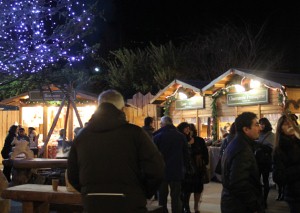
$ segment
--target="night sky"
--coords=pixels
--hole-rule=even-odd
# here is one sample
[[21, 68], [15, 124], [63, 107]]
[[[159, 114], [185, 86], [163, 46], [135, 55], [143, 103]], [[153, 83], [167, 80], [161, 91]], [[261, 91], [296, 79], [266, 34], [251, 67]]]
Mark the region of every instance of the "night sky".
[[143, 47], [151, 42], [155, 44], [162, 44], [171, 40], [176, 43], [195, 37], [197, 35], [204, 35], [208, 33], [213, 29], [227, 23], [231, 23], [237, 26], [243, 26], [245, 22], [255, 29], [259, 29], [265, 22], [267, 36], [274, 45], [278, 51], [287, 50], [286, 57], [285, 68], [294, 72], [300, 72], [300, 7], [285, 1], [284, 2], [249, 0], [240, 1], [228, 0], [187, 0], [183, 1], [175, 0], [152, 0], [148, 1], [134, 0], [105, 0], [100, 3], [99, 7], [103, 9], [106, 20], [103, 22], [98, 22], [99, 32], [95, 35], [100, 37], [102, 44], [102, 49], [104, 52], [122, 47], [132, 48], [137, 47]]

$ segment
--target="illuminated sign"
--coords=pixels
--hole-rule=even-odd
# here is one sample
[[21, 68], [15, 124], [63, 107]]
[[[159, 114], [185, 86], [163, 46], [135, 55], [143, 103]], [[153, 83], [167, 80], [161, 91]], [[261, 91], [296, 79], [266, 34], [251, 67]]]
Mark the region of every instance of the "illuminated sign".
[[265, 104], [269, 103], [268, 93], [268, 89], [266, 88], [262, 88], [264, 89], [257, 89], [239, 93], [228, 93], [227, 96], [227, 105], [229, 106], [248, 105]]
[[204, 97], [192, 97], [192, 98], [184, 100], [176, 100], [175, 103], [175, 109], [178, 110], [196, 109], [200, 109], [204, 108]]

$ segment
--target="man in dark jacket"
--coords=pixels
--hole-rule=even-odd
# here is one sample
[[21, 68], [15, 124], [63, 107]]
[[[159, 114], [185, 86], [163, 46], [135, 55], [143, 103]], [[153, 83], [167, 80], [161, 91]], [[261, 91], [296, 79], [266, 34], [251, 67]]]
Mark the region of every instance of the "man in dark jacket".
[[182, 206], [180, 198], [181, 188], [181, 182], [184, 177], [184, 171], [187, 166], [188, 162], [189, 156], [186, 137], [181, 133], [177, 129], [173, 124], [171, 118], [167, 116], [163, 116], [161, 119], [161, 128], [154, 133], [154, 142], [162, 154], [164, 158], [166, 166], [165, 167], [165, 173], [163, 182], [159, 190], [159, 205], [163, 206], [164, 212], [168, 212], [167, 207], [168, 187], [170, 187], [171, 205], [172, 209], [172, 213], [182, 213]]
[[85, 210], [89, 213], [98, 212], [108, 212], [143, 213], [147, 212], [146, 205], [146, 198], [150, 198], [155, 193], [159, 186], [163, 177], [164, 165], [163, 159], [157, 148], [143, 130], [138, 126], [130, 124], [126, 121], [125, 114], [121, 111], [124, 106], [124, 101], [122, 95], [118, 92], [114, 90], [108, 90], [101, 93], [98, 98], [99, 106], [86, 127], [81, 130], [79, 134], [75, 139], [69, 155], [68, 162], [67, 173], [69, 181], [76, 189], [82, 193]]
[[237, 132], [235, 137], [228, 146], [225, 151], [222, 158], [222, 183], [223, 187], [221, 199], [221, 209], [222, 213], [235, 213], [239, 212], [246, 213], [264, 213], [262, 201], [262, 188], [259, 176], [258, 168], [256, 162], [254, 154], [255, 139], [259, 138], [259, 124], [256, 115], [251, 112], [244, 112], [236, 118], [235, 123]]

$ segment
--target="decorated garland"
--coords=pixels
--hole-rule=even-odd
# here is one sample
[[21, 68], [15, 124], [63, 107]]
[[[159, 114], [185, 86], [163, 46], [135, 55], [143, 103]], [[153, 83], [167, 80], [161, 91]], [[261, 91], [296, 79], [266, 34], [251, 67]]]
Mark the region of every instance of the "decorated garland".
[[[31, 105], [46, 104], [48, 106], [59, 106], [61, 105], [61, 101], [31, 101], [27, 99], [28, 100], [19, 100], [23, 103], [27, 105]], [[75, 100], [74, 102], [77, 104], [81, 105], [88, 104], [94, 104], [98, 103], [96, 101], [84, 100]], [[64, 104], [67, 105], [67, 103]]]
[[212, 95], [212, 102], [211, 106], [212, 112], [212, 123], [213, 127], [212, 132], [213, 140], [215, 141], [217, 140], [218, 124], [217, 120], [218, 116], [217, 105], [217, 100], [220, 96], [225, 95], [227, 94], [227, 90], [224, 88], [222, 89], [221, 89]]
[[166, 98], [166, 100], [164, 104], [164, 116], [169, 116], [170, 114], [170, 107], [173, 102], [177, 100], [176, 99], [175, 96], [168, 96], [170, 97]]

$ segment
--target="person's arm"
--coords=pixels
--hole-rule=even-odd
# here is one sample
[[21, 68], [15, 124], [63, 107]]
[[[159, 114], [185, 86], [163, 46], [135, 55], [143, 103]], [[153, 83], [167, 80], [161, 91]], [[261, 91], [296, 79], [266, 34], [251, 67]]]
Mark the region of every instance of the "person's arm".
[[202, 156], [203, 154], [203, 159], [206, 165], [210, 164], [209, 163], [209, 156], [208, 149], [205, 143], [204, 138], [202, 141], [203, 152]]
[[141, 129], [138, 136], [137, 137], [138, 159], [140, 165], [141, 171], [142, 177], [141, 175], [142, 182], [144, 186], [147, 198], [150, 198], [155, 194], [159, 187], [163, 178], [164, 172], [164, 166], [165, 166], [163, 158], [161, 154], [156, 146], [146, 134], [148, 134], [146, 132]]
[[68, 158], [67, 167], [67, 176], [70, 183], [76, 190], [80, 192], [81, 188], [79, 178], [79, 167], [77, 162], [78, 162], [77, 156], [77, 152], [75, 144], [72, 145]]

